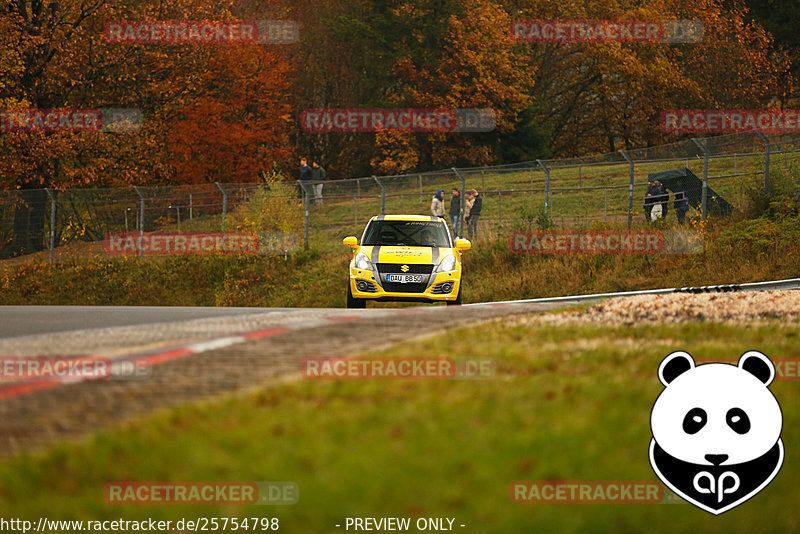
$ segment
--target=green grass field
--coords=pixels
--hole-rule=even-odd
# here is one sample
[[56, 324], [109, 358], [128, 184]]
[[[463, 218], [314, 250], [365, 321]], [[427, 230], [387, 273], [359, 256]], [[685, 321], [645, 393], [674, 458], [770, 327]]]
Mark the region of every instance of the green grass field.
[[[800, 495], [792, 477], [800, 466], [794, 452], [800, 436], [799, 382], [776, 381], [771, 388], [783, 406], [786, 461], [779, 476], [758, 496], [718, 518], [687, 504], [515, 504], [508, 497], [509, 483], [519, 480], [656, 480], [647, 460], [650, 409], [661, 388], [655, 373], [662, 357], [676, 349], [688, 350], [698, 359], [730, 360], [753, 348], [775, 358], [800, 358], [800, 324], [765, 323], [728, 326], [705, 324], [622, 327], [578, 326], [558, 327], [498, 322], [458, 329], [384, 350], [379, 356], [431, 356], [464, 355], [494, 358], [498, 370], [494, 379], [471, 381], [299, 381], [209, 403], [180, 407], [107, 430], [83, 442], [57, 445], [40, 454], [17, 457], [0, 463], [0, 507], [21, 518], [112, 519], [278, 516], [282, 531], [296, 533], [335, 532], [346, 516], [451, 517], [468, 532], [793, 532], [800, 526], [796, 504]], [[104, 484], [116, 481], [270, 481], [295, 481], [300, 487], [300, 501], [290, 506], [110, 506], [103, 501]]]

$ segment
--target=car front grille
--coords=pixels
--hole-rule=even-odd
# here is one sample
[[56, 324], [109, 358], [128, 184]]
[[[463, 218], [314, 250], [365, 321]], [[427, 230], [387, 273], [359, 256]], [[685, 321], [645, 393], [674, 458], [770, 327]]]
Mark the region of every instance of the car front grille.
[[[424, 293], [428, 286], [429, 277], [435, 267], [431, 264], [388, 263], [377, 263], [377, 268], [383, 289], [388, 292], [419, 293]], [[422, 275], [423, 283], [412, 283], [386, 282], [386, 274], [418, 274]], [[405, 265], [408, 269], [404, 271], [402, 268]]]
[[[398, 264], [390, 263], [378, 263], [376, 266], [378, 270], [381, 274], [425, 274], [430, 275], [433, 269], [433, 265], [429, 264], [410, 264], [396, 263]], [[404, 265], [408, 266], [408, 270], [404, 271], [400, 268]]]

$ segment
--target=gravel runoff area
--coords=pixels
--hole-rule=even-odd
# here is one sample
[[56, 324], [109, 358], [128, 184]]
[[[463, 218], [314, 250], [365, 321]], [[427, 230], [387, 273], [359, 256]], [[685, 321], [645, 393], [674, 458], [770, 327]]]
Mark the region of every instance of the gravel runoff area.
[[610, 299], [583, 309], [526, 317], [520, 321], [528, 323], [560, 325], [586, 323], [620, 325], [629, 325], [642, 322], [675, 323], [698, 321], [726, 323], [741, 323], [777, 319], [796, 322], [800, 317], [800, 290], [783, 290], [779, 291], [764, 291], [721, 293], [673, 293], [661, 295], [642, 295]]

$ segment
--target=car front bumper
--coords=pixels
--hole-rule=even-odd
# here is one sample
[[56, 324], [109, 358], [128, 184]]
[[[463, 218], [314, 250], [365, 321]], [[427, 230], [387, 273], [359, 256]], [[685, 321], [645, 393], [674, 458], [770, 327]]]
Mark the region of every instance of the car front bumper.
[[[404, 291], [401, 284], [395, 283], [391, 292], [384, 287], [384, 281], [377, 279], [378, 275], [377, 271], [358, 269], [351, 265], [349, 280], [351, 293], [354, 298], [381, 301], [431, 302], [444, 302], [456, 300], [460, 290], [461, 276], [461, 269], [447, 272], [434, 273], [432, 281], [429, 274], [423, 276], [425, 287], [424, 291]], [[446, 291], [449, 285], [450, 290]], [[408, 284], [412, 286], [417, 284]], [[366, 285], [368, 289], [364, 290]]]

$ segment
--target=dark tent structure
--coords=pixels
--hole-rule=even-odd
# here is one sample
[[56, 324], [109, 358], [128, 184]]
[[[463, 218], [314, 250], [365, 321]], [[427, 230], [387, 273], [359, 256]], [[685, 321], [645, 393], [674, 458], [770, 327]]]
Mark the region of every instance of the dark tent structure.
[[[663, 185], [665, 189], [673, 193], [677, 190], [680, 182], [687, 192], [689, 204], [696, 209], [700, 210], [702, 201], [702, 180], [699, 178], [687, 168], [678, 169], [648, 174], [648, 181], [658, 180]], [[730, 215], [733, 210], [733, 206], [718, 194], [709, 186], [707, 193], [708, 199], [708, 204], [707, 211], [709, 215]]]

